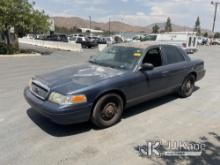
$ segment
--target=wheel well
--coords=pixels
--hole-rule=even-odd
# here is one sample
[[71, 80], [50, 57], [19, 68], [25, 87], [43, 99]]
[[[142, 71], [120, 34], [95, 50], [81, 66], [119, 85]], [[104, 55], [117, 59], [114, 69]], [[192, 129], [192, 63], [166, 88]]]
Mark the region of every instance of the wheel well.
[[194, 79], [197, 79], [197, 75], [196, 72], [192, 72], [188, 75], [192, 75], [196, 78]]
[[119, 90], [110, 90], [108, 91], [107, 91], [98, 96], [95, 100], [92, 106], [92, 112], [94, 108], [94, 107], [99, 99], [103, 96], [110, 93], [113, 93], [118, 95], [122, 98], [123, 102], [123, 104], [124, 108], [126, 104], [126, 98], [123, 92]]

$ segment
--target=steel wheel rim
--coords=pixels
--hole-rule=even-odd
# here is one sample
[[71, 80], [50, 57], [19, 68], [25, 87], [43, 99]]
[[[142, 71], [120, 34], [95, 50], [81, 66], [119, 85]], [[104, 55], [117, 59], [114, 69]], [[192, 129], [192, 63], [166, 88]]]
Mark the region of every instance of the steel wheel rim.
[[193, 89], [194, 84], [192, 79], [190, 79], [187, 81], [186, 82], [184, 86], [184, 92], [187, 94], [191, 93], [191, 92]]
[[101, 113], [101, 118], [106, 121], [109, 121], [114, 118], [118, 111], [118, 105], [117, 107], [116, 103], [112, 102], [108, 103], [104, 106], [104, 107]]

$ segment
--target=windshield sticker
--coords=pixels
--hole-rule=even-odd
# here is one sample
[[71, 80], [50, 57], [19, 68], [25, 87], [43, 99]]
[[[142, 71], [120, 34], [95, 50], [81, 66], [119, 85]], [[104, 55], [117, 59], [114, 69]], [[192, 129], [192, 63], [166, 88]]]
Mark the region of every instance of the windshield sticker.
[[141, 53], [137, 53], [137, 52], [133, 54], [133, 56], [138, 57], [142, 56], [141, 55]]

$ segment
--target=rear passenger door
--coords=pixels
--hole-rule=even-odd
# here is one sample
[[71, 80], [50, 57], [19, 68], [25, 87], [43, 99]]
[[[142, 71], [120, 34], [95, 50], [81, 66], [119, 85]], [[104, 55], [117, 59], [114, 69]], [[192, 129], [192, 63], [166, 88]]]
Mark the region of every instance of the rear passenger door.
[[169, 45], [163, 45], [162, 47], [162, 51], [164, 55], [166, 68], [165, 66], [163, 73], [166, 74], [167, 79], [169, 88], [174, 88], [179, 87], [182, 83], [187, 73], [187, 62], [184, 55], [182, 53], [177, 47]]

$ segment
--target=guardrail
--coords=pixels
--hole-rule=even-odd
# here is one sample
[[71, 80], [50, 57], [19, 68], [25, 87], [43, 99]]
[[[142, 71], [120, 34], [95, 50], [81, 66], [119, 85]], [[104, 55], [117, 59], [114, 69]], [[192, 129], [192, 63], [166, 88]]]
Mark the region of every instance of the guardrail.
[[80, 52], [82, 51], [82, 47], [81, 44], [69, 43], [64, 42], [48, 41], [39, 40], [24, 38], [20, 38], [18, 39], [19, 43], [29, 44], [33, 45], [38, 46], [49, 48], [57, 49], [66, 50]]

